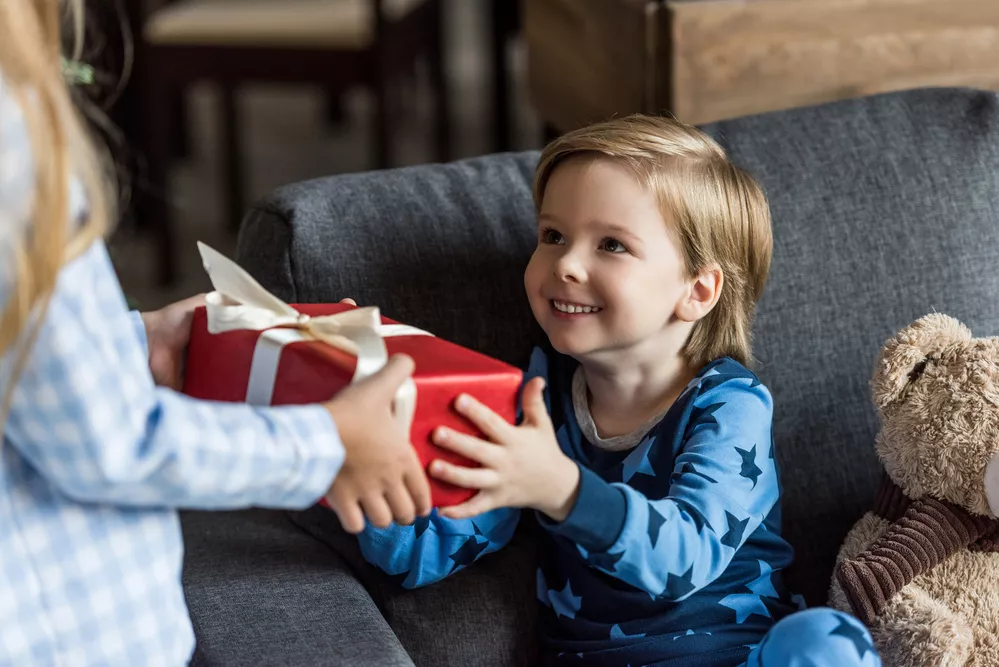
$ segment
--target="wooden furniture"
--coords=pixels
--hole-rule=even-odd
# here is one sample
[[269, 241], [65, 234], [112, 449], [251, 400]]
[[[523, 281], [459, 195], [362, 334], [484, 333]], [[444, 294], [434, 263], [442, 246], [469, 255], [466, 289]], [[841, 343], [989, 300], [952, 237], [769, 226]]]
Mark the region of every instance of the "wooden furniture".
[[137, 87], [141, 117], [140, 143], [147, 160], [148, 192], [140, 217], [158, 232], [161, 257], [159, 280], [167, 284], [174, 279], [174, 242], [167, 204], [166, 177], [171, 158], [181, 152], [176, 145], [183, 135], [178, 118], [178, 95], [193, 82], [207, 80], [220, 84], [222, 95], [221, 129], [224, 172], [223, 180], [228, 219], [238, 228], [244, 202], [239, 111], [235, 91], [241, 83], [255, 81], [317, 85], [332, 95], [353, 86], [366, 86], [374, 92], [375, 104], [371, 138], [375, 168], [391, 167], [392, 119], [389, 109], [389, 88], [399, 76], [410, 73], [414, 62], [426, 57], [437, 109], [434, 132], [438, 160], [450, 159], [450, 109], [443, 60], [442, 0], [127, 0], [136, 43], [134, 83]]
[[525, 4], [525, 28], [529, 57], [529, 85], [534, 103], [544, 121], [561, 131], [608, 117], [635, 112], [669, 113], [694, 124], [906, 88], [960, 85], [999, 90], [999, 3], [981, 0], [532, 0]]

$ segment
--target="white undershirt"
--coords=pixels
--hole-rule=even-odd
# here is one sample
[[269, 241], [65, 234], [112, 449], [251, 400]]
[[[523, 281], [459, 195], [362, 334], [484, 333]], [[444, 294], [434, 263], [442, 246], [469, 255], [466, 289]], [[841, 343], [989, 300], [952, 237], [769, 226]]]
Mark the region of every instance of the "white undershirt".
[[588, 391], [583, 370], [581, 366], [576, 369], [572, 379], [572, 396], [574, 412], [582, 433], [586, 440], [596, 447], [606, 451], [624, 451], [632, 449], [638, 445], [643, 439], [665, 416], [669, 409], [669, 406], [655, 415], [638, 428], [627, 434], [606, 438], [601, 437], [592, 418], [588, 403]]

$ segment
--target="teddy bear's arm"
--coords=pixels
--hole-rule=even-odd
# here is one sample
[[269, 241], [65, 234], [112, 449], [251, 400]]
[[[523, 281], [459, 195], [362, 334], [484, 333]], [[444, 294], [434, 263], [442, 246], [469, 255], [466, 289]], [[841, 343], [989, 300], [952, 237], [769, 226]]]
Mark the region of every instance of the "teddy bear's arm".
[[869, 627], [883, 611], [891, 599], [918, 575], [931, 569], [960, 549], [968, 547], [986, 533], [991, 524], [990, 520], [970, 514], [951, 505], [932, 498], [924, 498], [912, 503], [900, 519], [890, 524], [886, 532], [866, 550], [854, 558], [842, 561], [836, 568], [835, 575], [849, 600], [854, 614]]
[[[873, 512], [868, 512], [854, 525], [844, 540], [836, 559], [836, 569], [845, 561], [854, 559], [864, 552], [887, 531], [890, 522]], [[836, 575], [831, 578], [828, 603], [830, 607], [846, 613], [854, 613], [849, 600]]]

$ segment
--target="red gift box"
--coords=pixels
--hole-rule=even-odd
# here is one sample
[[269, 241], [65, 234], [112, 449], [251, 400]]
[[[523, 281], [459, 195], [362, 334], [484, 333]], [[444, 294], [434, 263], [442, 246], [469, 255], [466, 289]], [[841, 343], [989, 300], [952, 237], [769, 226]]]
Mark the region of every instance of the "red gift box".
[[[202, 254], [217, 291], [209, 295], [209, 306], [195, 310], [186, 368], [184, 392], [194, 398], [279, 405], [326, 402], [352, 381], [357, 365], [357, 356], [312, 337], [308, 331], [287, 323], [277, 327], [237, 328], [213, 333], [209, 310], [215, 302], [221, 308], [243, 307], [247, 301], [261, 301], [257, 296], [241, 300], [239, 292], [250, 286], [291, 312], [297, 311], [299, 322], [354, 310], [354, 306], [343, 304], [315, 304], [288, 306], [267, 293], [236, 265], [220, 266], [229, 261], [202, 245]], [[381, 317], [384, 346], [389, 356], [403, 352], [415, 360], [413, 382], [417, 393], [409, 437], [424, 467], [437, 458], [468, 466], [476, 464], [432, 443], [431, 434], [439, 425], [481, 437], [481, 433], [453, 409], [454, 399], [462, 392], [474, 397], [513, 424], [523, 373], [517, 368], [442, 339], [400, 325], [389, 318]], [[476, 493], [430, 478], [433, 502], [438, 507], [459, 504]], [[226, 273], [239, 272], [243, 284], [237, 284], [230, 290], [221, 290], [219, 283], [232, 283]]]

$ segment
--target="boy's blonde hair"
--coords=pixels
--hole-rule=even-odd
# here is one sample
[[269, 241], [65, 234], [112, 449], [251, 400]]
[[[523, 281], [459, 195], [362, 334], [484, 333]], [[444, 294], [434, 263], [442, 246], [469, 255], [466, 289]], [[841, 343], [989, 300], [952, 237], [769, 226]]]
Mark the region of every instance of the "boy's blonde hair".
[[[63, 265], [104, 234], [111, 218], [110, 173], [86, 130], [86, 125], [74, 103], [62, 69], [63, 25], [72, 26], [74, 51], [69, 57], [79, 56], [83, 25], [83, 0], [0, 0], [0, 71], [8, 94], [12, 92], [23, 111], [31, 143], [34, 177], [30, 217], [23, 234], [13, 235], [13, 246], [2, 249], [4, 262], [12, 262], [13, 285], [0, 315], [0, 356], [8, 352], [17, 344], [20, 348], [8, 387], [0, 387], [0, 426], [4, 417], [16, 379], [22, 369]], [[74, 225], [70, 219], [69, 182], [71, 175], [81, 181], [86, 196], [88, 217], [81, 225]], [[4, 221], [17, 227], [21, 221]]]
[[697, 367], [727, 355], [746, 365], [752, 364], [751, 333], [754, 311], [766, 283], [772, 255], [772, 237], [769, 207], [761, 187], [747, 172], [731, 163], [721, 146], [698, 129], [669, 118], [635, 115], [599, 123], [569, 132], [550, 143], [542, 153], [535, 174], [533, 191], [536, 208], [540, 209], [547, 182], [558, 165], [572, 156], [586, 156], [616, 160], [630, 167], [644, 186], [654, 195], [684, 258], [686, 273], [690, 279], [714, 264], [723, 272], [722, 294], [713, 311], [696, 323], [682, 351], [687, 361]]

